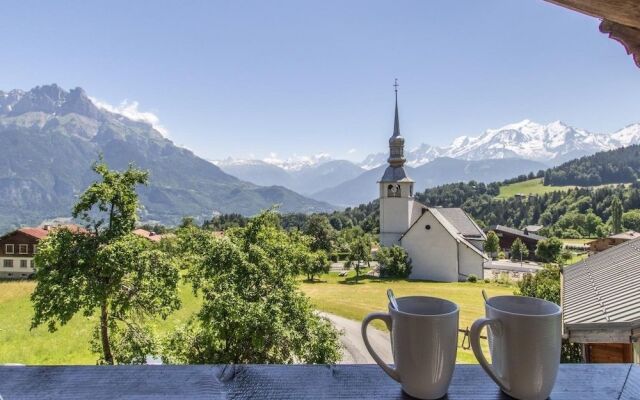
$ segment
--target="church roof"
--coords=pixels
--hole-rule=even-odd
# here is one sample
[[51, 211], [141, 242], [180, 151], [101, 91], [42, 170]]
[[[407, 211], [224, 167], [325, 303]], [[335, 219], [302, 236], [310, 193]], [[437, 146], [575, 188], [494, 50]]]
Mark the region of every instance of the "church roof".
[[440, 214], [442, 214], [457, 230], [460, 233], [464, 236], [470, 238], [485, 238], [485, 234], [464, 210], [460, 208], [437, 208]]
[[407, 174], [403, 167], [396, 167], [388, 166], [385, 170], [384, 174], [380, 180], [380, 182], [414, 182]]

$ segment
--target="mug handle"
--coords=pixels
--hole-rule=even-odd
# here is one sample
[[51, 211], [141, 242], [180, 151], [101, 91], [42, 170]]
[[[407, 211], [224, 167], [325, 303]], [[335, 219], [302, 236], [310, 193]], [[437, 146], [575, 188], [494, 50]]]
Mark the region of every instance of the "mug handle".
[[506, 381], [501, 377], [499, 375], [488, 362], [484, 354], [480, 344], [480, 334], [483, 327], [488, 325], [496, 329], [500, 329], [501, 325], [499, 320], [484, 318], [480, 318], [473, 323], [469, 333], [471, 347], [476, 358], [486, 373], [504, 390], [508, 392], [510, 389]]
[[371, 313], [365, 317], [362, 323], [361, 332], [364, 342], [367, 349], [373, 358], [376, 362], [390, 377], [398, 382], [402, 382], [396, 369], [391, 367], [384, 362], [373, 349], [370, 344], [368, 339], [367, 332], [367, 328], [370, 322], [376, 319], [381, 319], [386, 325], [390, 332], [392, 328], [392, 320], [391, 316], [387, 313]]

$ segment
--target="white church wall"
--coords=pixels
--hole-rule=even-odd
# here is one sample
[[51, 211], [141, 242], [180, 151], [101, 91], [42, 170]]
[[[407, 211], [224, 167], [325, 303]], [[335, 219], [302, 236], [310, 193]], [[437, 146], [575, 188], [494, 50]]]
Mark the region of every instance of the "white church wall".
[[[426, 211], [414, 226], [402, 239], [402, 245], [408, 253], [412, 261], [412, 272], [409, 279], [419, 279], [450, 282], [458, 281], [457, 243], [454, 239], [431, 213]], [[430, 225], [430, 229], [426, 229], [426, 225]]]
[[463, 280], [471, 274], [473, 274], [480, 279], [484, 279], [484, 275], [483, 264], [484, 259], [478, 254], [466, 245], [463, 243], [459, 243], [459, 253], [460, 265], [459, 270]]
[[413, 207], [414, 200], [406, 198], [380, 198], [380, 241], [383, 246], [399, 245], [399, 238], [406, 232], [410, 225], [410, 211]]

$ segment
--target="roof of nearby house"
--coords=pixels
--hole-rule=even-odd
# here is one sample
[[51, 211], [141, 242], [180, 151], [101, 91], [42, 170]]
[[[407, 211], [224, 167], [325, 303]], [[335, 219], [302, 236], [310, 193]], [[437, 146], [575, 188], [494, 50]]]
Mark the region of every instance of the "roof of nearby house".
[[624, 239], [629, 240], [634, 239], [640, 237], [640, 233], [633, 231], [626, 231], [628, 232], [624, 232], [609, 236], [609, 238], [616, 239]]
[[139, 228], [135, 229], [132, 233], [150, 240], [156, 242], [157, 242], [171, 234], [157, 234], [154, 232]]
[[85, 228], [74, 224], [61, 224], [61, 225], [37, 227], [23, 227], [13, 231], [9, 232], [1, 237], [6, 237], [17, 232], [20, 232], [36, 239], [40, 240], [46, 237], [52, 230], [64, 228], [76, 233], [79, 232], [87, 232]]
[[41, 239], [47, 236], [49, 232], [49, 231], [42, 228], [27, 227], [23, 227], [13, 232], [20, 232], [28, 235], [33, 237], [37, 239]]
[[568, 325], [581, 324], [640, 323], [640, 237], [593, 255], [578, 263], [565, 267], [563, 271], [563, 301], [564, 323]]
[[470, 238], [485, 238], [485, 234], [465, 211], [460, 208], [436, 208], [438, 212], [452, 224], [461, 235]]
[[494, 225], [485, 229], [485, 232], [491, 231], [498, 232], [508, 233], [519, 237], [531, 239], [537, 241], [548, 239], [546, 237], [533, 233], [529, 233], [522, 230], [517, 229], [501, 225]]

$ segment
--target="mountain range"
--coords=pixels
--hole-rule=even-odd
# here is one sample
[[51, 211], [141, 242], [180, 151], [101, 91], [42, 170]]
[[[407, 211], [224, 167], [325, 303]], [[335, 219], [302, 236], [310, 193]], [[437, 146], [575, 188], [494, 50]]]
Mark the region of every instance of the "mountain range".
[[[229, 159], [211, 162], [199, 157], [189, 150], [176, 145], [148, 122], [125, 116], [93, 100], [80, 88], [67, 91], [54, 84], [34, 88], [28, 91], [14, 90], [0, 93], [0, 139], [4, 151], [0, 161], [0, 231], [57, 217], [67, 217], [76, 198], [97, 177], [89, 168], [101, 153], [111, 168], [124, 169], [130, 163], [150, 171], [150, 183], [139, 190], [142, 220], [174, 225], [186, 214], [202, 220], [218, 213], [237, 213], [251, 215], [278, 203], [282, 212], [320, 212], [367, 202], [377, 197], [377, 182], [386, 164], [387, 152], [369, 155], [360, 163], [332, 159], [326, 154], [283, 161], [273, 157], [262, 161]], [[424, 144], [406, 152], [409, 175], [416, 181], [416, 190], [451, 182], [475, 180], [485, 182], [498, 181], [546, 168], [566, 160], [640, 142], [640, 124], [634, 124], [611, 134], [597, 134], [571, 127], [559, 121], [543, 125], [526, 120], [497, 129], [490, 129], [476, 137], [458, 137], [449, 146], [435, 147]]]
[[[450, 182], [474, 180], [484, 182], [498, 181], [557, 165], [569, 160], [603, 151], [640, 143], [640, 124], [632, 124], [611, 134], [594, 133], [556, 121], [545, 125], [526, 120], [496, 129], [489, 129], [475, 137], [464, 136], [456, 138], [450, 145], [439, 147], [423, 144], [405, 153], [411, 177], [416, 181], [416, 190]], [[370, 201], [377, 196], [376, 182], [387, 163], [388, 151], [368, 155], [361, 163], [330, 159], [327, 155], [292, 159], [284, 161], [275, 158], [263, 160], [239, 160], [230, 158], [215, 162], [227, 173], [260, 185], [269, 185], [278, 183], [319, 200], [342, 206], [351, 206]], [[405, 139], [410, 143], [410, 135]]]
[[124, 169], [130, 162], [150, 172], [150, 183], [139, 190], [141, 205], [140, 215], [143, 220], [174, 224], [187, 214], [202, 220], [218, 213], [236, 212], [251, 215], [278, 203], [282, 212], [308, 212], [329, 211], [335, 208], [329, 204], [308, 198], [282, 186], [261, 186], [241, 180], [224, 172], [212, 163], [197, 156], [189, 150], [176, 146], [148, 123], [134, 120], [97, 106], [80, 87], [67, 91], [54, 84], [36, 87], [28, 91], [14, 90], [0, 93], [0, 140], [3, 152], [0, 162], [0, 232], [19, 226], [36, 224], [45, 219], [69, 215], [76, 198], [97, 176], [89, 169], [101, 153], [111, 168]]
[[[440, 147], [423, 144], [407, 152], [407, 164], [414, 167], [419, 166], [440, 157], [446, 157], [469, 160], [516, 158], [538, 161], [553, 166], [575, 158], [621, 147], [640, 143], [640, 123], [633, 124], [610, 134], [595, 133], [582, 129], [572, 127], [560, 121], [556, 121], [545, 125], [528, 120], [524, 120], [495, 129], [489, 129], [480, 135], [475, 137], [463, 136], [454, 139], [450, 145]], [[367, 156], [359, 165], [367, 169], [374, 168], [386, 162], [387, 153], [383, 152]]]

